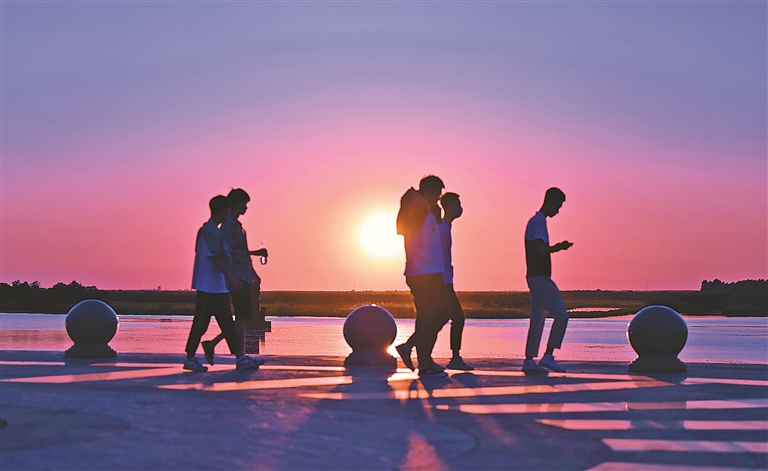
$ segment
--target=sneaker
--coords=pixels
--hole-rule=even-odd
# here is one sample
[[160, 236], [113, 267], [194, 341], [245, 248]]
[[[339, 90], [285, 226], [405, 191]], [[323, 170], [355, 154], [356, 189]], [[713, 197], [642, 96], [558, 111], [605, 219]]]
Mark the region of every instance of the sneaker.
[[522, 371], [527, 374], [546, 374], [550, 371], [543, 367], [538, 364], [532, 359], [526, 359], [523, 364]]
[[250, 357], [244, 354], [243, 357], [236, 359], [236, 370], [254, 370], [256, 369], [265, 362], [263, 359]]
[[552, 354], [544, 354], [542, 358], [538, 364], [550, 370], [557, 372], [563, 372], [561, 373], [567, 372], [565, 368], [555, 360]]
[[201, 344], [204, 351], [205, 356], [206, 360], [210, 365], [214, 365], [214, 347], [213, 342], [209, 341], [203, 341]]
[[450, 361], [447, 366], [447, 368], [465, 371], [470, 371], [475, 368], [469, 365], [459, 356], [454, 356]]
[[205, 372], [209, 369], [202, 365], [197, 358], [193, 357], [194, 358], [189, 358], [184, 361], [183, 368], [195, 372]]
[[433, 362], [431, 366], [432, 369], [439, 372], [443, 372], [445, 369], [445, 368]]
[[416, 371], [414, 365], [411, 359], [411, 348], [406, 344], [402, 344], [397, 346], [396, 345], [396, 350], [406, 367], [412, 371]]
[[449, 376], [444, 370], [433, 367], [435, 366], [431, 366], [426, 368], [419, 368], [419, 376], [422, 377], [443, 378]]

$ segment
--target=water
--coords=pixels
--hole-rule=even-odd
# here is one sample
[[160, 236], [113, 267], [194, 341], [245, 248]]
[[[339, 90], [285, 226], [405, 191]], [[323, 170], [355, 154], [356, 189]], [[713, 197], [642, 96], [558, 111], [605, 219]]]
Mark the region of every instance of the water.
[[[688, 342], [679, 357], [687, 362], [768, 363], [768, 318], [685, 317], [689, 331]], [[351, 351], [342, 337], [344, 318], [268, 317], [272, 322], [272, 331], [266, 333], [260, 353], [279, 355], [312, 355], [333, 356], [346, 355]], [[626, 326], [632, 316], [595, 319], [571, 319], [562, 349], [557, 354], [559, 359], [587, 361], [630, 361], [636, 357], [626, 338]], [[117, 352], [158, 353], [182, 353], [191, 324], [191, 316], [120, 316], [120, 329], [110, 344]], [[0, 314], [0, 349], [29, 350], [67, 350], [72, 344], [65, 331], [65, 315], [47, 314], [5, 314]], [[522, 358], [528, 323], [527, 319], [497, 320], [467, 319], [463, 336], [462, 355], [468, 358]], [[435, 358], [449, 357], [449, 324], [441, 331], [435, 350]], [[397, 319], [398, 333], [395, 345], [404, 341], [413, 331], [414, 319]], [[204, 338], [211, 338], [220, 332], [213, 319], [209, 332]], [[552, 321], [548, 318], [542, 350]], [[225, 353], [226, 347], [222, 346], [220, 352]]]

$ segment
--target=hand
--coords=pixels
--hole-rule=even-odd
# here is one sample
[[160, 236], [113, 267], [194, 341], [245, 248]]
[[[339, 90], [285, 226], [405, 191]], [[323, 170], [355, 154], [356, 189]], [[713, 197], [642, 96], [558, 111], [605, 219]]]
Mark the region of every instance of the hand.
[[236, 291], [240, 291], [244, 289], [244, 287], [242, 283], [238, 279], [233, 276], [232, 276], [229, 281], [230, 286], [231, 290]]
[[555, 245], [556, 250], [568, 250], [574, 244], [568, 241], [563, 241]]
[[267, 249], [265, 248], [263, 248], [255, 251], [251, 251], [250, 254], [256, 256], [262, 256], [267, 257], [268, 255]]

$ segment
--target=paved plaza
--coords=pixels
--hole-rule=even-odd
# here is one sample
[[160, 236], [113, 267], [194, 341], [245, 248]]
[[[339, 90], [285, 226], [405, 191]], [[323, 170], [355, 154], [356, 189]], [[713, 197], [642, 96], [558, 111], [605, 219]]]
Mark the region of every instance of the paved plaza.
[[552, 373], [547, 376], [525, 376], [520, 372], [521, 360], [473, 360], [478, 369], [470, 373], [451, 371], [448, 378], [423, 379], [406, 369], [343, 369], [343, 357], [268, 357], [259, 371], [236, 372], [231, 358], [223, 358], [207, 374], [182, 371], [180, 355], [121, 354], [111, 361], [65, 360], [61, 352], [0, 351], [0, 417], [8, 423], [0, 431], [0, 469], [140, 470], [145, 469], [324, 469], [377, 470], [381, 469], [466, 470], [474, 469], [673, 470], [768, 469], [768, 366], [691, 363], [687, 375], [628, 375], [626, 363], [610, 362], [593, 363], [565, 362], [569, 373]]

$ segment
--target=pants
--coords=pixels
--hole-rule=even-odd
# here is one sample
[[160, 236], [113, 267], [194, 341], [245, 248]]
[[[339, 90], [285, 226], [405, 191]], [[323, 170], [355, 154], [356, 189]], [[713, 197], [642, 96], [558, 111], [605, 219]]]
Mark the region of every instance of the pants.
[[453, 353], [456, 354], [460, 351], [463, 331], [465, 320], [465, 315], [460, 303], [454, 290], [453, 284], [445, 284], [448, 308], [448, 314], [451, 321], [450, 340], [450, 347]]
[[252, 319], [251, 283], [240, 280], [244, 289], [230, 291], [235, 318], [237, 320], [246, 321]]
[[548, 348], [560, 348], [563, 340], [569, 317], [567, 310], [559, 290], [549, 276], [534, 276], [526, 278], [530, 291], [531, 307], [530, 322], [526, 346], [526, 358], [537, 358], [547, 310], [554, 319], [548, 342]]
[[229, 304], [229, 293], [214, 294], [197, 291], [196, 298], [196, 307], [192, 325], [186, 347], [186, 352], [188, 356], [194, 356], [201, 339], [207, 330], [212, 315], [215, 317], [232, 353], [237, 356], [243, 353], [242, 347], [238, 341], [233, 320], [231, 314]]
[[413, 296], [416, 309], [415, 331], [409, 342], [416, 346], [419, 368], [428, 368], [434, 363], [431, 356], [438, 334], [448, 319], [446, 297], [446, 291], [442, 273], [406, 277], [406, 282], [410, 289]]

